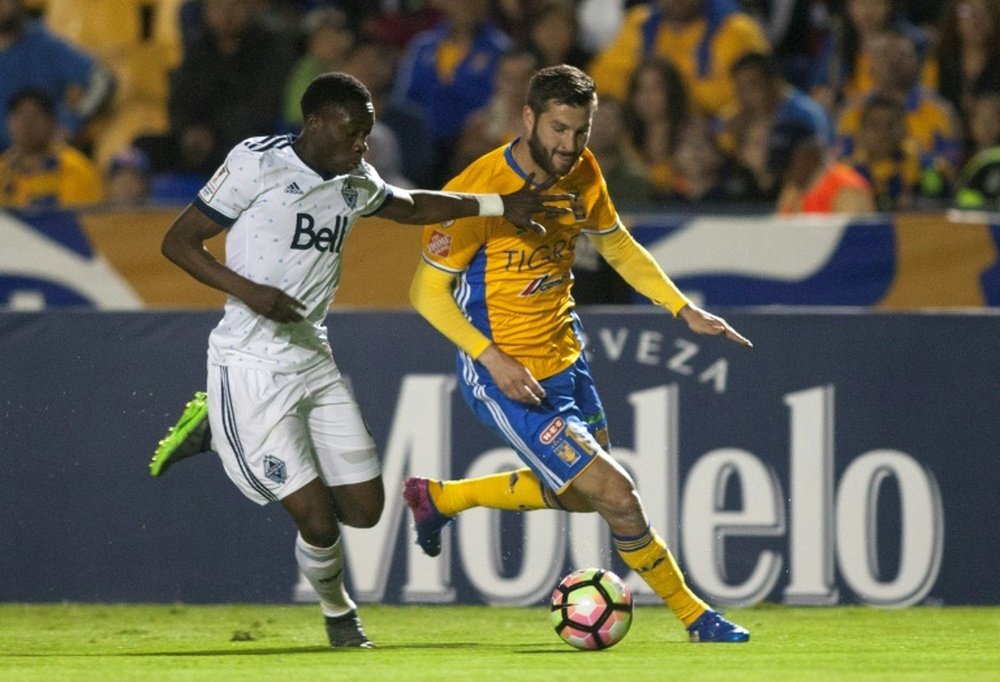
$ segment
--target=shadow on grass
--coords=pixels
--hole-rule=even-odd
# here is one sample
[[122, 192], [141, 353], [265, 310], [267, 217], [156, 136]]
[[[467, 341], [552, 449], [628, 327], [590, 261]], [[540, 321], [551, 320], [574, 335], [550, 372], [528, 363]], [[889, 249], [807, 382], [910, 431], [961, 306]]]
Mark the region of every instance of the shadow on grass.
[[[382, 651], [470, 649], [495, 649], [497, 645], [469, 642], [451, 643], [410, 643], [378, 645], [373, 649], [362, 649], [350, 647], [336, 648], [321, 645], [290, 647], [252, 648], [239, 648], [175, 651], [113, 652], [98, 651], [85, 653], [5, 653], [5, 657], [15, 658], [110, 657], [138, 658], [157, 657], [259, 656], [353, 652], [364, 652], [368, 653]], [[534, 653], [543, 653], [541, 649]]]

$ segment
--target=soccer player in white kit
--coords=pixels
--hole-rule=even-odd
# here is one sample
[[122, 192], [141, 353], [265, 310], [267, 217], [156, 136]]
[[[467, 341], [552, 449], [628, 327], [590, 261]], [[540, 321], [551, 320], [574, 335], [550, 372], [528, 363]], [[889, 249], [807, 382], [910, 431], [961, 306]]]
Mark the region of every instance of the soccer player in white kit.
[[[385, 501], [380, 465], [372, 438], [332, 356], [324, 322], [339, 282], [342, 246], [358, 217], [372, 215], [421, 226], [476, 215], [501, 215], [520, 227], [542, 230], [531, 214], [554, 216], [571, 210], [551, 203], [568, 201], [569, 195], [543, 195], [549, 184], [532, 188], [532, 178], [512, 194], [464, 194], [402, 189], [386, 184], [363, 158], [375, 117], [370, 94], [361, 82], [347, 74], [327, 73], [314, 79], [301, 100], [305, 123], [301, 134], [250, 138], [234, 147], [221, 167], [170, 227], [161, 246], [163, 254], [198, 280], [228, 294], [224, 316], [210, 335], [208, 353], [208, 418], [214, 446], [230, 479], [248, 498], [260, 504], [279, 500], [298, 528], [294, 553], [299, 567], [319, 595], [329, 640], [333, 647], [372, 647], [344, 585], [339, 524], [365, 528], [377, 523]], [[225, 265], [204, 248], [204, 242], [227, 229]]]

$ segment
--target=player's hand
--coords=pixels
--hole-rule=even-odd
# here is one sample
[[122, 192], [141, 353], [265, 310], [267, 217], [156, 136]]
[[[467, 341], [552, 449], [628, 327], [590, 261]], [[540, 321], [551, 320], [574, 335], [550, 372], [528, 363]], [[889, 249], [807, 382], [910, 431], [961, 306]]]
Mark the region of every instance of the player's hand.
[[539, 405], [546, 394], [543, 388], [532, 375], [529, 370], [516, 360], [491, 344], [479, 357], [478, 361], [486, 367], [498, 387], [505, 396], [518, 402], [529, 405]]
[[725, 335], [729, 340], [746, 347], [753, 347], [752, 342], [736, 331], [727, 321], [720, 317], [689, 304], [679, 312], [679, 316], [687, 323], [689, 328], [694, 332], [707, 335]]
[[529, 229], [543, 236], [547, 233], [545, 228], [531, 217], [539, 212], [547, 219], [570, 213], [572, 209], [567, 206], [561, 207], [551, 205], [554, 203], [571, 201], [572, 195], [568, 194], [542, 194], [548, 189], [554, 185], [558, 178], [554, 177], [536, 187], [533, 186], [534, 174], [530, 174], [527, 178], [524, 185], [515, 192], [501, 196], [504, 206], [504, 218], [519, 227]]
[[302, 321], [303, 317], [300, 311], [305, 309], [306, 305], [277, 288], [263, 285], [255, 284], [241, 299], [255, 312], [267, 318], [280, 323], [289, 323]]

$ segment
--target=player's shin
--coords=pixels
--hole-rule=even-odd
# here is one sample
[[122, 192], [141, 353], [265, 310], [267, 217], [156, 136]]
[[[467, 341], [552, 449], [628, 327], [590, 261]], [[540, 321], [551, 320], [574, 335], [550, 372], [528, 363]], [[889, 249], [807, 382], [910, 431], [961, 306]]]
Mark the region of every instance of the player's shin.
[[445, 516], [453, 516], [467, 509], [475, 507], [483, 507], [502, 510], [523, 511], [559, 507], [554, 495], [542, 486], [539, 480], [529, 468], [523, 468], [518, 470], [477, 478], [438, 482], [432, 480], [427, 488], [438, 511]]
[[306, 543], [300, 534], [297, 534], [295, 546], [295, 556], [300, 569], [319, 596], [322, 611], [325, 616], [341, 616], [354, 610], [356, 605], [347, 593], [344, 584], [344, 562], [341, 539], [339, 538], [331, 547], [319, 548]]
[[651, 526], [643, 534], [631, 537], [614, 535], [613, 539], [616, 549], [627, 565], [638, 573], [644, 580], [686, 626], [692, 623], [710, 607], [697, 597], [686, 584], [681, 570], [664, 542]]

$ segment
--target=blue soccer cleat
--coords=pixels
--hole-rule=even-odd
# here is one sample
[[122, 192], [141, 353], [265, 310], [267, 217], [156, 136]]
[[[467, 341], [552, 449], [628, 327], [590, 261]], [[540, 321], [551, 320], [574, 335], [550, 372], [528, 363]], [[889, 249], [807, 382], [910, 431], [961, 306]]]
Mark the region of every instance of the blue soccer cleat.
[[712, 610], [706, 610], [698, 619], [687, 628], [691, 642], [741, 643], [749, 641], [750, 635], [748, 630], [725, 619], [719, 612]]
[[422, 478], [409, 478], [404, 482], [403, 498], [413, 514], [415, 529], [417, 533], [417, 543], [428, 556], [434, 557], [439, 555], [441, 551], [441, 531], [453, 518], [441, 514], [434, 505], [428, 490], [429, 480]]

